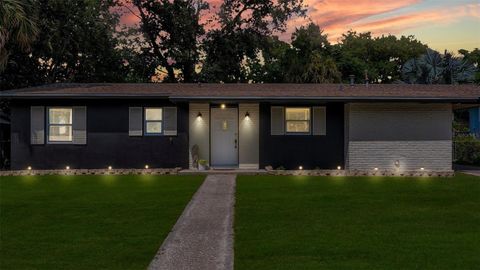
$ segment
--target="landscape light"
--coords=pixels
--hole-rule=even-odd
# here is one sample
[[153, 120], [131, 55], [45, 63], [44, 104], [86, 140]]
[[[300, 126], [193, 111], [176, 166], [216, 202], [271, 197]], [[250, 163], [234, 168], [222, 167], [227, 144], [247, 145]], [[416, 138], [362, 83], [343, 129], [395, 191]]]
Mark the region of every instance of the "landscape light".
[[27, 170], [32, 170], [32, 168], [33, 167], [29, 166], [28, 165]]
[[376, 171], [378, 171], [378, 168], [376, 167], [373, 169]]
[[108, 166], [108, 170], [112, 170], [112, 166]]
[[70, 166], [66, 166], [65, 170], [66, 168], [66, 170], [70, 170]]
[[145, 165], [145, 169], [149, 169], [149, 165]]
[[225, 109], [226, 107], [226, 105], [225, 104], [221, 104], [220, 108], [221, 106], [221, 109]]
[[419, 169], [423, 171], [425, 169], [423, 167]]
[[303, 166], [299, 166], [299, 170], [303, 170]]
[[341, 166], [337, 166], [337, 170], [341, 170]]

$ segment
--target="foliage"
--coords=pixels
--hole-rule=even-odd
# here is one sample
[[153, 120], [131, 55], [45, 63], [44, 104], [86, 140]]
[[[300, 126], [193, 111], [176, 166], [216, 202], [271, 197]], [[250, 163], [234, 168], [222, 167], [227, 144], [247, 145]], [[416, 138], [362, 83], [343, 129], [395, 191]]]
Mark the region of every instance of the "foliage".
[[21, 51], [27, 52], [31, 49], [31, 44], [37, 37], [39, 30], [33, 18], [28, 15], [28, 9], [31, 5], [30, 1], [8, 0], [2, 0], [0, 3], [0, 72], [4, 70], [7, 64], [10, 53], [9, 47], [18, 46]]
[[464, 58], [468, 63], [470, 63], [476, 67], [477, 67], [477, 70], [475, 76], [475, 81], [476, 83], [480, 83], [480, 49], [478, 48], [476, 48], [470, 52], [467, 50], [462, 49], [458, 51]]
[[443, 56], [438, 52], [431, 49], [427, 49], [426, 53], [416, 58], [412, 58], [405, 63], [402, 69], [402, 77], [405, 82], [413, 84], [439, 84], [437, 83], [446, 84], [450, 84], [469, 83], [474, 81], [475, 75], [477, 68], [469, 61], [465, 58], [455, 57], [451, 54], [446, 52]]
[[220, 7], [215, 17], [216, 21], [219, 25], [218, 29], [213, 29], [207, 34], [204, 47], [206, 57], [202, 69], [202, 80], [214, 82], [243, 82], [247, 81], [247, 71], [244, 64], [250, 59], [254, 59], [259, 55], [260, 49], [272, 34], [285, 31], [286, 24], [289, 19], [295, 16], [304, 16], [306, 11], [302, 0], [284, 0], [280, 1], [266, 0], [251, 1], [249, 0], [225, 0]]
[[110, 8], [115, 4], [115, 0], [104, 0], [100, 1], [86, 0], [73, 1], [53, 0], [33, 0], [32, 5], [28, 13], [36, 18], [39, 31], [38, 38], [31, 44], [31, 51], [27, 53], [13, 43], [6, 44], [7, 49], [12, 52], [10, 59], [5, 70], [0, 76], [0, 81], [2, 88], [22, 87], [26, 86], [58, 82], [122, 82], [124, 77], [124, 68], [120, 53], [116, 50], [117, 40], [114, 36], [115, 28], [118, 22], [118, 15], [111, 13]]
[[285, 73], [285, 81], [296, 83], [328, 83], [339, 82], [341, 76], [338, 70], [335, 62], [331, 56], [332, 47], [323, 32], [318, 25], [312, 23], [305, 27], [299, 27], [292, 35], [292, 47], [288, 50], [286, 59], [284, 61]]
[[371, 32], [361, 33], [350, 31], [343, 35], [339, 43], [334, 46], [333, 51], [338, 66], [344, 80], [346, 80], [350, 75], [354, 75], [356, 82], [363, 82], [367, 78], [374, 83], [389, 83], [394, 82], [400, 79], [402, 66], [408, 59], [416, 57], [425, 51], [426, 45], [417, 40], [412, 36], [403, 36], [399, 38], [392, 35], [376, 37], [372, 37]]
[[454, 139], [455, 162], [461, 164], [465, 164], [480, 165], [480, 140], [472, 136], [459, 136]]
[[138, 12], [140, 21], [140, 30], [143, 36], [144, 44], [148, 44], [148, 51], [144, 51], [141, 55], [145, 56], [149, 54], [156, 59], [151, 62], [157, 62], [162, 67], [161, 72], [166, 73], [164, 81], [173, 82], [180, 81], [187, 82], [191, 82], [195, 80], [196, 75], [195, 66], [199, 63], [200, 52], [198, 46], [199, 39], [205, 34], [204, 26], [200, 21], [200, 16], [203, 10], [208, 9], [208, 4], [202, 0], [159, 0], [130, 0], [126, 4], [132, 4]]

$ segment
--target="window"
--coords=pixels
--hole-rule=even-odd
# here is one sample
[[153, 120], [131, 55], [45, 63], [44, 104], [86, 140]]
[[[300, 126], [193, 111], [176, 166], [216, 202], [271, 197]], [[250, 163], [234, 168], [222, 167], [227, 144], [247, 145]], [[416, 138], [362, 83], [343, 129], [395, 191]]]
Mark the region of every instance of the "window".
[[51, 142], [73, 142], [72, 129], [72, 118], [73, 112], [72, 108], [49, 108], [48, 113], [48, 140]]
[[310, 133], [310, 108], [285, 108], [286, 133]]
[[162, 108], [145, 108], [145, 134], [162, 134], [163, 132], [163, 112]]

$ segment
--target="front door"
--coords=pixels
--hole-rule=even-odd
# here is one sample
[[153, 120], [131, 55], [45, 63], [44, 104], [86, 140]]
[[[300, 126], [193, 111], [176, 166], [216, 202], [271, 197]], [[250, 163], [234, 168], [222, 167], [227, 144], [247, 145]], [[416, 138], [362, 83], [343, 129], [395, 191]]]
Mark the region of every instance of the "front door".
[[215, 167], [238, 167], [238, 108], [211, 108], [211, 166]]

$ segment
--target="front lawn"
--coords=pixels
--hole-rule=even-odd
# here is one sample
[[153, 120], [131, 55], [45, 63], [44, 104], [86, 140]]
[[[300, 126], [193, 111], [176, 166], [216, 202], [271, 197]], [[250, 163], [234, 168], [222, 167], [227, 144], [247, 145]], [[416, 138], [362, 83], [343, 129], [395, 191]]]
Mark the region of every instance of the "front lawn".
[[335, 177], [242, 176], [237, 179], [235, 225], [235, 269], [464, 269], [478, 269], [480, 262], [480, 177], [460, 175], [453, 178], [397, 178], [365, 177], [361, 178]]
[[0, 182], [0, 269], [145, 269], [202, 181], [204, 177], [190, 176], [43, 176], [1, 177]]

